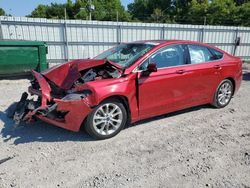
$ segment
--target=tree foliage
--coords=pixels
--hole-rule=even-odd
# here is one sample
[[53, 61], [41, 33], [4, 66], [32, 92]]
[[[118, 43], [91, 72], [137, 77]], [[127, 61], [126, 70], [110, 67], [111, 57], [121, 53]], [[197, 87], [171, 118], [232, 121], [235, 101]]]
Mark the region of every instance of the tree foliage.
[[[67, 17], [69, 19], [89, 19], [89, 11], [88, 9], [89, 5], [89, 1], [85, 0], [76, 0], [73, 4], [72, 0], [68, 0], [67, 3], [63, 4], [52, 3], [49, 5], [38, 5], [38, 7], [31, 13], [30, 17], [49, 18], [56, 18], [60, 19], [64, 18], [64, 10], [66, 7]], [[118, 13], [119, 20], [122, 21], [130, 21], [130, 15], [121, 4], [120, 0], [93, 0], [92, 2], [95, 7], [95, 10], [91, 11], [93, 21], [94, 20], [109, 20], [113, 21], [117, 19], [117, 15]]]
[[0, 10], [0, 16], [5, 16], [5, 12], [1, 7]]
[[[119, 17], [119, 21], [132, 21], [147, 22], [170, 23], [193, 24], [229, 25], [250, 26], [250, 0], [134, 0], [134, 2], [128, 5], [127, 10], [121, 5], [121, 0], [91, 0], [96, 9], [91, 12], [93, 20], [114, 21]], [[64, 9], [66, 8], [68, 19], [89, 19], [89, 0], [75, 0], [77, 1], [67, 0], [66, 4], [61, 4], [53, 3], [49, 5], [38, 5], [34, 11], [28, 16], [35, 17], [64, 19]]]
[[196, 24], [228, 25], [239, 25], [250, 26], [249, 22], [250, 8], [250, 0], [135, 0], [134, 2], [128, 5], [128, 11], [132, 16], [134, 20], [150, 22], [175, 23]]
[[250, 2], [247, 3], [243, 5], [245, 6], [241, 6], [238, 11], [239, 12], [238, 16], [238, 19], [239, 25], [246, 26], [250, 26]]

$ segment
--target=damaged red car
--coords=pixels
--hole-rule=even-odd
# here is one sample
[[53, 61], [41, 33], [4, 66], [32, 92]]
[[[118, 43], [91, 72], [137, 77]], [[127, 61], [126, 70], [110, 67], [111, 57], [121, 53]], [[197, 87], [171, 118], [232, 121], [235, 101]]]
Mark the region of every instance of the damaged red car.
[[218, 108], [225, 107], [239, 88], [242, 78], [242, 63], [240, 59], [229, 54], [215, 47], [196, 42], [176, 40], [163, 40], [161, 41], [144, 41], [121, 44], [103, 53], [92, 59], [80, 60], [71, 61], [51, 68], [41, 73], [32, 72], [34, 77], [28, 90], [29, 94], [24, 92], [17, 106], [14, 116], [14, 120], [18, 123], [22, 121], [30, 121], [35, 118], [54, 125], [73, 131], [79, 131], [81, 127], [85, 128], [86, 132], [97, 139], [104, 139], [112, 137], [119, 133], [123, 129], [125, 125], [139, 120], [175, 111], [195, 106], [209, 103]]

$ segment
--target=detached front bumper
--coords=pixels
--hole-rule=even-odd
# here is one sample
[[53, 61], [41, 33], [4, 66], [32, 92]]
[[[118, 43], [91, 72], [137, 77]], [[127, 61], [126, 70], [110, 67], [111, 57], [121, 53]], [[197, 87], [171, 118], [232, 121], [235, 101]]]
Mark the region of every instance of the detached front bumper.
[[73, 94], [75, 93], [68, 94], [61, 98], [53, 98], [51, 95], [51, 88], [45, 78], [40, 74], [32, 70], [32, 72], [40, 87], [39, 90], [29, 87], [29, 92], [31, 96], [35, 95], [39, 98], [35, 101], [32, 99], [28, 99], [28, 94], [24, 92], [18, 104], [13, 118], [16, 122], [18, 124], [23, 121], [32, 121], [36, 117], [47, 123], [51, 124], [73, 131], [79, 131], [80, 128], [84, 120], [91, 111], [90, 105], [86, 95], [79, 93]]

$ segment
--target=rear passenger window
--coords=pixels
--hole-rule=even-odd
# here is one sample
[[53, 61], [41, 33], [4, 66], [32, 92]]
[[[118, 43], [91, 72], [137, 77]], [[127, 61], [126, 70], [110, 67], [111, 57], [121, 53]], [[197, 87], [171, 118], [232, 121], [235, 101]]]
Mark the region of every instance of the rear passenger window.
[[191, 64], [197, 64], [210, 61], [214, 60], [213, 58], [213, 54], [209, 51], [207, 47], [196, 45], [188, 45], [188, 46], [190, 57]]
[[213, 56], [213, 60], [217, 60], [222, 59], [223, 55], [224, 54], [214, 49], [210, 48], [208, 49], [212, 52]]

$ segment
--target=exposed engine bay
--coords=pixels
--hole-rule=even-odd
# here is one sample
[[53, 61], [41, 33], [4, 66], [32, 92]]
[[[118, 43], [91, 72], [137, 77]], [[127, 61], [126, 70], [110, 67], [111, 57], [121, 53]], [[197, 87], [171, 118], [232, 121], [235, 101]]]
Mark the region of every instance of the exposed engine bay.
[[[51, 90], [51, 95], [56, 98], [62, 98], [67, 95], [69, 94], [76, 93], [77, 90], [79, 94], [81, 92], [84, 96], [84, 92], [82, 92], [80, 88], [86, 83], [88, 82], [101, 80], [105, 79], [120, 78], [122, 75], [122, 71], [109, 64], [104, 64], [98, 66], [85, 69], [79, 72], [78, 71], [78, 76], [74, 79], [67, 79], [67, 83], [71, 83], [67, 89], [65, 89], [61, 87], [53, 81], [48, 79], [47, 80], [50, 86]], [[39, 85], [36, 79], [32, 81], [31, 82], [32, 88], [38, 90], [40, 86]]]
[[92, 81], [97, 80], [112, 78], [117, 78], [121, 77], [121, 72], [120, 72], [116, 69], [110, 65], [106, 65], [106, 63], [104, 66], [100, 66], [88, 69], [81, 72], [81, 77], [75, 82], [73, 83], [76, 85], [81, 84]]

